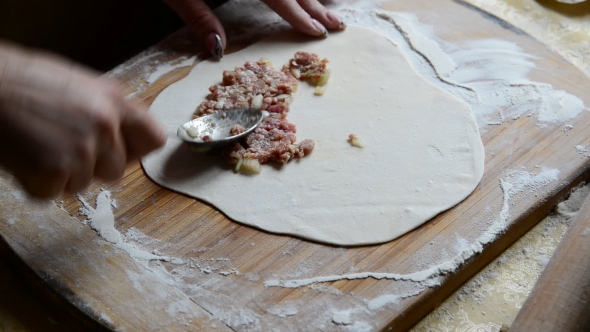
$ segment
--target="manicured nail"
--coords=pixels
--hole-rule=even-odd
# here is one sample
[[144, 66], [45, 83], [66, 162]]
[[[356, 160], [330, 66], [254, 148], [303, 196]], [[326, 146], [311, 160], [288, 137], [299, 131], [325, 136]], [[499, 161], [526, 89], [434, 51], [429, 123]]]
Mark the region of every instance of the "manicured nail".
[[345, 29], [346, 28], [346, 24], [342, 19], [332, 12], [330, 11], [328, 11], [326, 15], [329, 20], [335, 24], [339, 24], [338, 25], [336, 29], [341, 30]]
[[318, 21], [314, 19], [312, 19], [312, 23], [317, 31], [322, 34], [323, 34], [324, 37], [326, 37], [328, 36], [328, 32], [326, 28]]
[[221, 59], [223, 56], [224, 50], [222, 44], [221, 39], [219, 35], [215, 33], [209, 33], [205, 38], [204, 43], [207, 50], [217, 59]]

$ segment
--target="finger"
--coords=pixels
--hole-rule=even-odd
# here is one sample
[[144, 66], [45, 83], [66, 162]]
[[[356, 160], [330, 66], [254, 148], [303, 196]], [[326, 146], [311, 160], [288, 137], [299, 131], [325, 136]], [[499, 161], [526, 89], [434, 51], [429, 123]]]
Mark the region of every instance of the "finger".
[[58, 172], [60, 171], [52, 172], [24, 172], [20, 170], [14, 170], [14, 174], [29, 194], [34, 197], [43, 199], [56, 197], [56, 196], [65, 191], [68, 175], [66, 172]]
[[139, 158], [152, 151], [164, 145], [167, 137], [166, 133], [163, 129], [150, 114], [139, 105], [130, 101], [126, 101], [126, 110], [123, 116], [121, 127], [122, 133], [127, 155], [127, 162]]
[[292, 25], [295, 29], [312, 36], [328, 36], [328, 31], [320, 22], [313, 18], [294, 0], [277, 1], [269, 0], [263, 0], [268, 6]]
[[343, 30], [346, 26], [343, 20], [334, 13], [326, 9], [319, 1], [315, 0], [296, 0], [302, 9], [306, 11], [310, 16], [318, 21], [328, 29], [337, 30]]
[[94, 170], [94, 176], [106, 181], [114, 181], [120, 179], [123, 175], [127, 162], [127, 157], [126, 146], [120, 133], [113, 138], [112, 143], [102, 145], [97, 157]]
[[226, 43], [226, 36], [222, 24], [211, 9], [207, 5], [203, 0], [164, 0], [181, 18], [187, 25], [193, 34], [194, 34], [203, 42], [206, 49], [217, 59], [222, 59]]
[[97, 156], [97, 146], [96, 139], [93, 137], [86, 140], [78, 142], [74, 142], [73, 146], [75, 159], [71, 163], [73, 168], [65, 188], [66, 192], [76, 193], [88, 187], [92, 179], [94, 173]]
[[127, 164], [127, 155], [124, 143], [120, 141], [109, 150], [103, 150], [98, 156], [94, 170], [94, 176], [108, 182], [117, 180], [121, 178], [125, 172], [125, 167]]

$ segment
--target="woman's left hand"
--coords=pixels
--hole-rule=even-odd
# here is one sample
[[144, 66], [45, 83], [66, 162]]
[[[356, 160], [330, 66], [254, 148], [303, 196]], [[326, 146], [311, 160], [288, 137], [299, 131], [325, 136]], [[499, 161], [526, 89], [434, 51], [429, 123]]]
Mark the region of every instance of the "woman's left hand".
[[[341, 30], [345, 28], [344, 22], [335, 14], [327, 9], [317, 0], [261, 0], [298, 30], [312, 36], [328, 36], [328, 30]], [[226, 36], [222, 25], [214, 13], [203, 0], [163, 0], [180, 16], [190, 29], [204, 44], [207, 50], [215, 57], [219, 59], [222, 57], [226, 44]]]

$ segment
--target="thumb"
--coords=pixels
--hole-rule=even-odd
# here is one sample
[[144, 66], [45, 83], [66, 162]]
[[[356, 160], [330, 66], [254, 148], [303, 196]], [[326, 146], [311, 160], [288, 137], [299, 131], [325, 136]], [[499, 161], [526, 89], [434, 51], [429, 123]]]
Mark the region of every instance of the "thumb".
[[155, 119], [145, 110], [143, 106], [130, 100], [125, 100], [123, 117], [121, 123], [121, 130], [125, 144], [126, 149], [127, 159], [129, 161], [139, 158], [152, 151], [164, 145], [167, 137], [165, 131]]
[[207, 5], [203, 0], [164, 0], [181, 18], [187, 25], [193, 34], [203, 42], [205, 47], [215, 58], [220, 59], [222, 58], [226, 43], [226, 36], [222, 24], [211, 9]]

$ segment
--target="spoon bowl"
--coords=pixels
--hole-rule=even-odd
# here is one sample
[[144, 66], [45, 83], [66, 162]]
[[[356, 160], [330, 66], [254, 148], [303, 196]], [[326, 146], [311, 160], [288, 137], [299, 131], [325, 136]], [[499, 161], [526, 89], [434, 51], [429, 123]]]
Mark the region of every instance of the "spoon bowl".
[[269, 116], [269, 112], [250, 108], [242, 108], [238, 109], [221, 111], [194, 119], [181, 125], [177, 130], [177, 134], [185, 143], [199, 151], [205, 151], [215, 147], [223, 146], [238, 141], [252, 132]]

